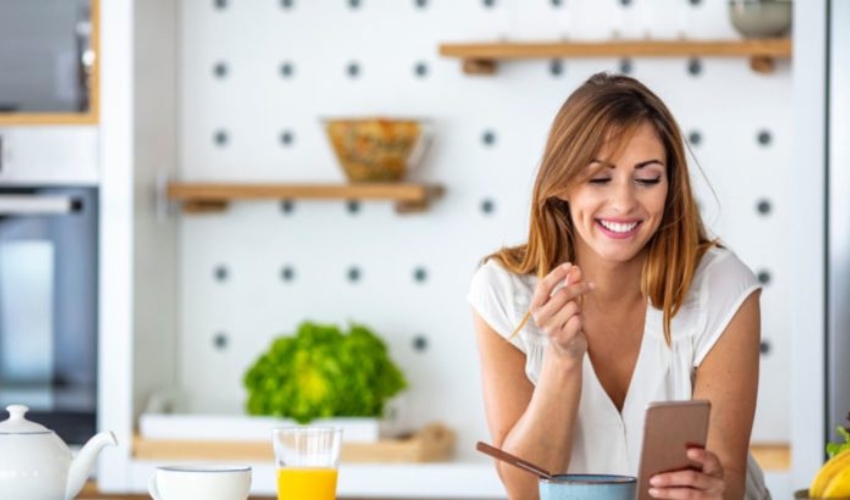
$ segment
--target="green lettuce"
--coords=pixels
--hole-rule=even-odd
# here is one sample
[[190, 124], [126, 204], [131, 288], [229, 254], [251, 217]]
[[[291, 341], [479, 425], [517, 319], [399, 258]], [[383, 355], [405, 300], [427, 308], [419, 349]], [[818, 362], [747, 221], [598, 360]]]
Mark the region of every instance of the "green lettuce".
[[344, 334], [337, 326], [305, 322], [299, 326], [295, 335], [282, 335], [275, 338], [267, 352], [263, 353], [245, 373], [243, 383], [248, 393], [246, 408], [249, 414], [291, 418], [302, 424], [323, 417], [381, 417], [387, 401], [407, 387], [407, 381], [403, 373], [389, 356], [385, 343], [365, 326], [355, 324]]

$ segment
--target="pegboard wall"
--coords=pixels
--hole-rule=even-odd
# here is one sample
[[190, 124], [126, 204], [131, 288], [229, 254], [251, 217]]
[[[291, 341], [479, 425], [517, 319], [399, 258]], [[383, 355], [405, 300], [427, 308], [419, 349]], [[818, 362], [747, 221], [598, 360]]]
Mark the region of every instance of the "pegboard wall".
[[[790, 246], [781, 236], [806, 221], [795, 220], [791, 202], [791, 66], [780, 61], [774, 74], [752, 73], [746, 59], [689, 58], [579, 59], [502, 63], [496, 76], [464, 76], [458, 60], [438, 57], [438, 45], [443, 42], [634, 38], [738, 38], [728, 19], [726, 0], [182, 0], [180, 16], [180, 177], [186, 181], [345, 182], [321, 126], [320, 117], [383, 116], [423, 117], [434, 123], [434, 141], [423, 162], [409, 179], [445, 184], [447, 195], [422, 214], [397, 215], [389, 202], [302, 201], [234, 203], [225, 214], [180, 216], [180, 383], [208, 406], [239, 408], [243, 403], [242, 374], [276, 334], [291, 333], [303, 319], [344, 324], [350, 321], [366, 323], [384, 337], [412, 382], [405, 408], [412, 427], [439, 419], [458, 431], [460, 458], [477, 460], [473, 442], [488, 439], [470, 310], [464, 298], [479, 259], [501, 246], [519, 243], [526, 235], [530, 192], [550, 122], [568, 94], [595, 71], [625, 72], [642, 80], [668, 103], [688, 139], [701, 206], [710, 228], [756, 272], [762, 283], [763, 356], [754, 441], [788, 441], [788, 373], [792, 285], [784, 278], [793, 264]], [[806, 290], [806, 283], [795, 283], [792, 290]]]

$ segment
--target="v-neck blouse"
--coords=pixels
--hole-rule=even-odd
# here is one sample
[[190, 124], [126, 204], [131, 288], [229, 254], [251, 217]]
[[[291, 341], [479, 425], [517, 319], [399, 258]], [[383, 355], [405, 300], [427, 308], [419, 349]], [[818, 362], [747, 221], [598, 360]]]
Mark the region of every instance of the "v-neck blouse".
[[[656, 401], [688, 400], [692, 398], [694, 372], [717, 341], [745, 299], [760, 287], [752, 271], [727, 249], [712, 248], [702, 258], [685, 301], [677, 315], [672, 319], [670, 347], [664, 339], [662, 312], [648, 304], [642, 341], [622, 410], [618, 411], [597, 377], [588, 355], [584, 357], [582, 388], [569, 473], [604, 473], [636, 475], [638, 471], [645, 413], [648, 403]], [[479, 268], [472, 279], [468, 300], [478, 314], [501, 336], [508, 339], [527, 311], [538, 279], [533, 275], [517, 275], [505, 269], [492, 258]], [[548, 345], [548, 338], [532, 319], [509, 341], [526, 355], [525, 372], [530, 381], [536, 385], [541, 369], [543, 354]], [[770, 498], [764, 487], [762, 471], [750, 456], [747, 477], [747, 499]]]

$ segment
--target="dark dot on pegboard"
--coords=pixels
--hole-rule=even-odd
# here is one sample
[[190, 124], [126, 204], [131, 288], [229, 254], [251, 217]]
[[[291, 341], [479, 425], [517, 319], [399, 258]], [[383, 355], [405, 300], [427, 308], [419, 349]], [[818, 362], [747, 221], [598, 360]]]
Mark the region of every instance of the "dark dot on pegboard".
[[632, 0], [620, 0], [620, 4], [625, 7], [629, 6], [632, 4]]
[[768, 271], [764, 270], [763, 270], [759, 272], [758, 271], [757, 277], [758, 281], [763, 285], [767, 285], [770, 283], [771, 279], [771, 275]]
[[427, 7], [428, 3], [428, 0], [416, 0], [415, 3], [416, 6], [420, 8], [424, 8]]
[[213, 71], [216, 77], [221, 79], [227, 76], [228, 72], [228, 67], [226, 63], [222, 62], [219, 62], [215, 64]]
[[359, 213], [361, 206], [360, 202], [356, 200], [349, 200], [346, 204], [346, 208], [348, 212], [348, 213], [353, 215]]
[[291, 200], [283, 200], [280, 205], [281, 205], [281, 211], [285, 214], [291, 214], [294, 210], [295, 206], [293, 201]]
[[691, 131], [688, 136], [688, 140], [691, 145], [698, 146], [702, 141], [702, 137], [700, 132], [698, 131]]
[[427, 76], [428, 72], [428, 66], [425, 62], [420, 62], [415, 65], [414, 70], [414, 74], [418, 77], [423, 78]]
[[427, 272], [425, 268], [419, 267], [414, 270], [414, 280], [419, 283], [424, 283], [427, 279]]
[[361, 277], [361, 272], [359, 268], [355, 267], [350, 267], [347, 273], [348, 279], [350, 282], [354, 283], [359, 281]]
[[494, 7], [496, 3], [496, 0], [483, 0], [483, 2], [482, 2], [485, 7], [490, 8]]
[[690, 4], [694, 6], [699, 6], [702, 2], [702, 0], [690, 0]]
[[760, 343], [760, 353], [766, 355], [770, 353], [772, 347], [770, 342], [766, 340], [762, 340]]
[[214, 277], [217, 281], [222, 282], [227, 281], [229, 273], [226, 266], [221, 265], [214, 268]]
[[428, 345], [428, 341], [426, 336], [420, 334], [414, 337], [412, 344], [414, 350], [418, 352], [423, 352], [427, 349]]
[[631, 59], [627, 58], [623, 58], [620, 62], [620, 72], [625, 75], [630, 75], [633, 71], [633, 63]]
[[280, 275], [282, 280], [286, 282], [290, 282], [294, 280], [295, 274], [294, 269], [290, 266], [284, 266], [281, 270]]
[[703, 69], [701, 60], [697, 58], [691, 58], [688, 62], [687, 69], [689, 74], [693, 76], [697, 76], [701, 74]]
[[757, 212], [763, 215], [767, 215], [771, 212], [772, 208], [770, 201], [766, 200], [760, 200], [757, 204]]
[[295, 71], [294, 66], [291, 62], [283, 62], [280, 66], [280, 75], [284, 78], [289, 78], [293, 76]]
[[559, 59], [555, 59], [551, 61], [550, 60], [549, 69], [551, 76], [559, 76], [563, 74], [564, 68], [563, 61]]
[[215, 8], [222, 10], [226, 8], [228, 4], [228, 0], [215, 0], [214, 3]]
[[227, 334], [223, 332], [218, 332], [213, 338], [213, 344], [215, 348], [219, 350], [223, 350], [227, 348], [229, 341]]
[[222, 147], [226, 145], [229, 141], [229, 136], [227, 132], [223, 130], [218, 130], [214, 135], [214, 141], [216, 145]]
[[551, 5], [554, 7], [558, 7], [562, 6], [564, 2], [561, 0], [551, 0]]
[[761, 130], [757, 136], [757, 140], [760, 145], [765, 146], [769, 145], [772, 141], [772, 134], [766, 130]]
[[280, 142], [285, 146], [289, 146], [293, 144], [295, 139], [293, 132], [289, 130], [284, 130], [280, 135]]
[[482, 141], [485, 146], [493, 146], [496, 141], [496, 136], [495, 132], [489, 130], [482, 133]]
[[492, 200], [488, 199], [485, 199], [481, 204], [481, 211], [486, 215], [492, 214], [495, 210], [495, 204]]
[[358, 63], [354, 62], [347, 64], [347, 66], [346, 71], [349, 77], [352, 78], [356, 78], [359, 76], [360, 72], [360, 67]]
[[294, 0], [281, 0], [280, 2], [280, 6], [285, 9], [289, 9], [294, 7]]
[[349, 0], [349, 6], [353, 9], [357, 9], [361, 4], [360, 0]]

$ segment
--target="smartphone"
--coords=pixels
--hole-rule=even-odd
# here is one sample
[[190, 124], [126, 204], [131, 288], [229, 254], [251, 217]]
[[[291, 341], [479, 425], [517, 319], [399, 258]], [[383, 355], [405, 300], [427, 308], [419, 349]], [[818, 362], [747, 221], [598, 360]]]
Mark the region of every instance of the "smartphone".
[[637, 500], [652, 500], [648, 492], [650, 478], [659, 473], [700, 467], [687, 457], [687, 449], [694, 447], [705, 447], [707, 438], [710, 412], [710, 402], [705, 400], [689, 400], [687, 401], [654, 402], [649, 405], [646, 411], [644, 431], [638, 479], [638, 491]]

